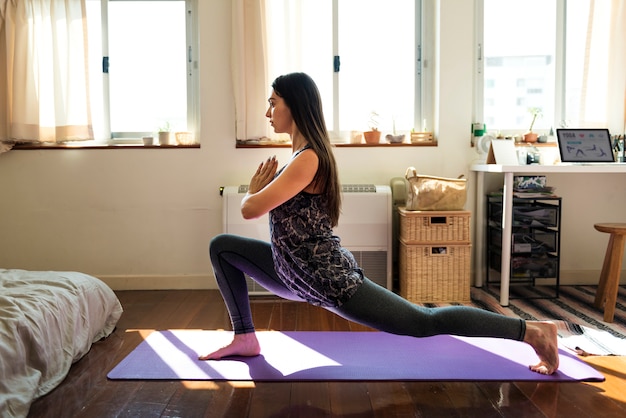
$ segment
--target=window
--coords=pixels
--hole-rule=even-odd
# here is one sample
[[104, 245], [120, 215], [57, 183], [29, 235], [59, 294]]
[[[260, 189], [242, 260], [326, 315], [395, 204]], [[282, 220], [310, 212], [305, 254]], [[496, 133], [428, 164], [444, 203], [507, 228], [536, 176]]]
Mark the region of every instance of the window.
[[352, 130], [368, 130], [372, 112], [378, 114], [379, 129], [388, 132], [408, 133], [412, 130], [433, 130], [433, 107], [425, 105], [433, 95], [430, 89], [433, 83], [428, 81], [429, 64], [423, 39], [425, 30], [422, 26], [422, 1], [409, 0], [268, 0], [264, 11], [266, 20], [268, 86], [277, 75], [301, 70], [312, 76], [320, 89], [328, 128], [334, 140], [346, 140]]
[[[546, 59], [556, 54], [556, 0], [484, 0], [483, 50], [484, 54], [484, 80], [489, 80], [479, 91], [483, 91], [483, 119], [489, 130], [523, 129], [528, 127], [524, 125], [526, 120], [530, 123], [528, 107], [541, 107], [545, 117], [535, 125], [543, 128], [553, 120], [555, 75], [554, 60]], [[533, 22], [528, 24], [532, 29], [525, 30], [523, 22]]]
[[150, 1], [110, 0], [87, 0], [90, 71], [90, 86], [94, 135], [98, 142], [107, 141], [118, 142], [138, 139], [162, 129], [195, 133], [197, 116], [197, 43], [194, 2], [187, 0], [154, 0]]
[[341, 64], [337, 79], [338, 88], [336, 101], [338, 122], [332, 125], [335, 132], [353, 129], [366, 129], [369, 116], [372, 111], [380, 115], [380, 129], [389, 131], [395, 128], [407, 132], [416, 127], [421, 130], [421, 103], [419, 99], [421, 94], [419, 52], [421, 46], [420, 31], [420, 11], [415, 9], [415, 2], [411, 0], [366, 0], [342, 0], [338, 2], [337, 46], [336, 55], [340, 56]]
[[[483, 15], [484, 25], [479, 30], [477, 91], [480, 96], [477, 101], [483, 106], [475, 111], [478, 121], [484, 121], [490, 131], [523, 131], [528, 129], [531, 119], [529, 108], [541, 108], [542, 116], [535, 124], [536, 130], [545, 131], [562, 126], [607, 127], [611, 122], [609, 114], [610, 103], [623, 103], [624, 97], [612, 97], [615, 84], [607, 70], [611, 55], [620, 56], [624, 54], [616, 50], [609, 52], [612, 47], [610, 39], [620, 39], [620, 35], [610, 36], [619, 29], [619, 18], [614, 18], [618, 11], [612, 9], [617, 2], [594, 2], [590, 0], [480, 0], [477, 13]], [[623, 126], [623, 115], [614, 126]]]

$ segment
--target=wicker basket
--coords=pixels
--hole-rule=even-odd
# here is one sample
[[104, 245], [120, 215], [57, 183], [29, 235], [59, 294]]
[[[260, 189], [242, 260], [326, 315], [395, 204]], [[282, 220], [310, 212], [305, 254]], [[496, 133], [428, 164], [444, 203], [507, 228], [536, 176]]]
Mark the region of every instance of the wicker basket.
[[411, 132], [410, 137], [411, 143], [430, 142], [434, 141], [433, 140], [433, 133], [431, 132]]
[[189, 132], [176, 132], [175, 135], [177, 144], [180, 145], [193, 145], [195, 142], [193, 134]]
[[470, 244], [470, 211], [408, 211], [401, 207], [399, 208], [400, 220], [400, 224], [399, 239], [408, 244], [441, 242], [446, 243], [455, 243]]
[[415, 303], [470, 302], [470, 266], [471, 244], [446, 244], [412, 245], [401, 241], [399, 252], [400, 294], [404, 298]]

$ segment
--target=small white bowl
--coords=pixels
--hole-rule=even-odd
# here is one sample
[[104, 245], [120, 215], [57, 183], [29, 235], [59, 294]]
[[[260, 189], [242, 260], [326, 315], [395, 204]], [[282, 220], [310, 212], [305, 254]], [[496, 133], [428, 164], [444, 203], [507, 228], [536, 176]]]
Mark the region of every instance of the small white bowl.
[[404, 134], [398, 135], [393, 135], [389, 134], [385, 136], [387, 137], [386, 138], [389, 143], [401, 143], [404, 141], [405, 137], [405, 135]]

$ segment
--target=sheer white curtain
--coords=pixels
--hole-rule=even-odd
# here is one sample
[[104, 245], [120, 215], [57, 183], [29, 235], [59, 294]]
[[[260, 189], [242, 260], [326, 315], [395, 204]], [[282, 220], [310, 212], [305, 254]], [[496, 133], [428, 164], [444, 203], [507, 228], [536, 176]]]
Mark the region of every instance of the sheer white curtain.
[[608, 111], [608, 124], [611, 128], [611, 132], [618, 133], [626, 133], [626, 3], [622, 0], [612, 0], [611, 25], [608, 70], [609, 74], [608, 79], [610, 84], [609, 88]]
[[0, 0], [0, 141], [21, 142], [57, 142], [92, 139], [92, 135], [89, 101], [87, 61], [87, 35], [85, 9], [85, 0]]
[[[264, 115], [268, 105], [267, 100], [271, 93], [271, 84], [277, 76], [294, 71], [302, 71], [306, 66], [310, 73], [314, 69], [305, 62], [317, 59], [313, 46], [320, 50], [319, 45], [311, 45], [314, 40], [319, 38], [315, 31], [321, 30], [319, 26], [315, 27], [307, 26], [306, 19], [314, 9], [325, 3], [318, 0], [232, 0], [232, 67], [236, 112], [236, 138], [242, 140], [269, 138], [282, 140], [289, 138], [284, 135], [276, 135], [270, 128]], [[308, 36], [304, 36], [308, 30]]]
[[268, 76], [267, 44], [265, 34], [266, 21], [265, 16], [265, 0], [232, 0], [232, 72], [236, 117], [236, 138], [240, 140], [257, 139], [269, 137], [268, 122], [262, 117], [266, 110], [269, 89]]
[[585, 48], [583, 77], [581, 85], [581, 96], [579, 112], [579, 119], [582, 126], [597, 126], [608, 127], [613, 134], [621, 134], [625, 132], [626, 110], [626, 3], [622, 0], [598, 1], [590, 0], [589, 8], [586, 43]]

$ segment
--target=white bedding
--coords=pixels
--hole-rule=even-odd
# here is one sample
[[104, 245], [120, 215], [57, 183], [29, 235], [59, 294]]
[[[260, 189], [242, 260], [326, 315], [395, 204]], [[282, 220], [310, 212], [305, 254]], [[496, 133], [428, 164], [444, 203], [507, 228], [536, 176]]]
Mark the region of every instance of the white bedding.
[[65, 378], [71, 365], [87, 353], [93, 343], [111, 334], [122, 312], [122, 307], [112, 290], [97, 278], [79, 272], [41, 272], [0, 269], [0, 417], [25, 417], [33, 400], [51, 391]]

